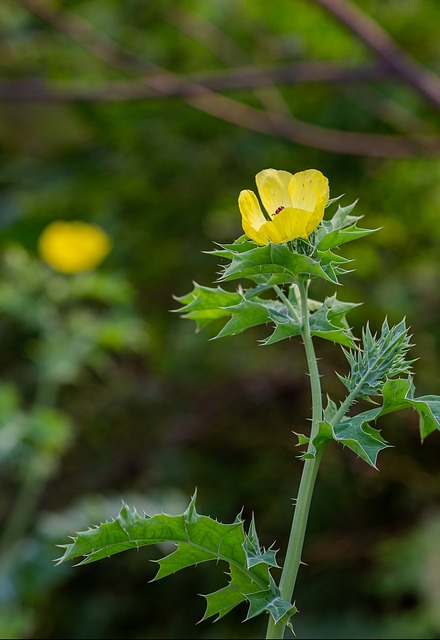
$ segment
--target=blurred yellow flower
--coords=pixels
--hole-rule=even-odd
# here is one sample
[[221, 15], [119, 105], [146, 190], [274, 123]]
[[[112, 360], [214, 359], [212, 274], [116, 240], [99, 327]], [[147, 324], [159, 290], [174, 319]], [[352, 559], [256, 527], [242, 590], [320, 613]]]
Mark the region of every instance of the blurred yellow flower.
[[64, 221], [60, 220], [53, 222], [46, 227], [40, 236], [38, 244], [39, 253], [43, 260], [54, 269], [63, 273], [76, 273], [94, 269], [104, 260], [111, 248], [111, 243], [107, 234], [97, 226], [80, 221]]
[[312, 232], [320, 223], [324, 214], [324, 210], [329, 198], [329, 191], [328, 180], [320, 171], [312, 169], [292, 174], [286, 171], [267, 169], [256, 174], [256, 182], [260, 198], [269, 218], [268, 220], [263, 213], [258, 200], [254, 192], [249, 190], [241, 191], [238, 202], [242, 218], [242, 227], [247, 236], [259, 244], [266, 245], [270, 242], [275, 243], [283, 243], [298, 238], [307, 239]]

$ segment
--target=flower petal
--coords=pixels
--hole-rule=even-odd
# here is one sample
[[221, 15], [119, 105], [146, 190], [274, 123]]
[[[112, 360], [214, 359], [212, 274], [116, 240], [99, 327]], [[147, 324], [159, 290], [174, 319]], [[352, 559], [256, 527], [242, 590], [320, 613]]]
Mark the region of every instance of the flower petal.
[[316, 229], [322, 220], [324, 215], [325, 207], [325, 203], [321, 206], [317, 206], [313, 212], [307, 212], [308, 216], [308, 221], [306, 225], [306, 238]]
[[261, 232], [261, 227], [265, 225], [266, 221], [255, 193], [250, 190], [244, 190], [239, 193], [238, 203], [242, 218], [242, 226], [245, 233], [249, 238], [260, 244], [267, 245], [268, 241], [265, 234]]
[[59, 220], [51, 223], [45, 228], [39, 238], [38, 245], [40, 255], [44, 261], [54, 269], [62, 273], [71, 274], [94, 269], [104, 260], [111, 248], [111, 241], [107, 234], [98, 226], [80, 221], [67, 221]]
[[311, 215], [311, 213], [304, 210], [290, 207], [283, 210], [274, 218], [272, 222], [267, 224], [272, 226], [274, 230], [273, 237], [276, 236], [281, 239], [274, 239], [270, 238], [272, 242], [286, 242], [298, 238], [308, 238], [307, 226]]
[[293, 176], [290, 172], [271, 169], [260, 171], [256, 176], [256, 183], [261, 200], [270, 217], [273, 218], [278, 207], [287, 207], [291, 206], [291, 202], [288, 187]]
[[291, 206], [298, 209], [306, 210], [312, 212], [316, 210], [323, 211], [329, 199], [329, 188], [327, 178], [318, 170], [311, 169], [294, 174], [289, 182], [288, 189], [291, 200]]

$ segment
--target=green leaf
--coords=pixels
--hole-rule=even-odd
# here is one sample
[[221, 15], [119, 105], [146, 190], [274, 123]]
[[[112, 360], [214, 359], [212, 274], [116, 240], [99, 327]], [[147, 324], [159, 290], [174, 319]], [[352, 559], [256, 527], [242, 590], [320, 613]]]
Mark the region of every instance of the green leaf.
[[326, 419], [319, 424], [319, 430], [308, 449], [308, 451], [301, 456], [301, 459], [315, 458], [318, 448], [326, 442], [333, 440], [349, 448], [366, 462], [375, 468], [378, 454], [381, 450], [390, 446], [382, 438], [379, 431], [371, 427], [368, 423], [377, 417], [376, 410], [372, 410], [338, 423], [334, 425]]
[[419, 424], [422, 443], [426, 437], [436, 430], [440, 430], [440, 396], [432, 395], [424, 395], [411, 401], [412, 406], [419, 414], [420, 420]]
[[200, 330], [212, 322], [220, 318], [227, 317], [230, 313], [226, 310], [229, 306], [239, 304], [243, 297], [237, 292], [229, 292], [219, 287], [215, 288], [205, 287], [195, 283], [193, 291], [183, 296], [175, 297], [177, 301], [184, 305], [179, 311], [182, 313], [182, 317], [194, 320], [197, 325], [197, 330]]
[[248, 568], [252, 567], [258, 564], [267, 564], [268, 566], [279, 567], [276, 561], [276, 551], [270, 549], [266, 551], [267, 550], [261, 548], [255, 525], [255, 519], [252, 517], [248, 533], [245, 535], [244, 548], [246, 555]]
[[278, 342], [282, 340], [300, 335], [301, 331], [301, 325], [292, 321], [290, 323], [282, 324], [276, 324], [275, 328], [271, 335], [267, 339], [261, 340], [261, 344], [266, 346]]
[[[267, 284], [243, 290], [240, 286], [238, 292], [228, 292], [220, 287], [214, 288], [200, 286], [196, 282], [193, 291], [176, 299], [184, 305], [181, 311], [183, 317], [194, 320], [199, 330], [216, 320], [230, 318], [214, 338], [219, 338], [237, 334], [251, 327], [272, 322], [274, 327], [269, 337], [260, 342], [265, 345], [272, 344], [281, 340], [293, 337], [301, 334], [302, 328], [300, 303], [295, 291], [296, 284], [291, 286], [289, 293], [291, 306], [277, 299], [260, 297], [261, 294], [273, 288]], [[312, 334], [350, 348], [356, 348], [355, 339], [347, 322], [345, 316], [357, 304], [340, 302], [335, 295], [325, 298], [324, 303], [308, 299]]]
[[226, 291], [220, 287], [214, 288], [205, 287], [195, 284], [194, 290], [190, 293], [176, 299], [184, 304], [182, 317], [196, 321], [198, 331], [217, 319], [230, 318], [214, 338], [219, 338], [237, 334], [249, 328], [272, 321], [284, 324], [289, 323], [290, 319], [285, 306], [276, 300], [259, 298], [259, 294], [272, 287], [260, 286], [243, 291], [241, 287], [237, 292], [233, 293]]
[[327, 208], [333, 204], [334, 203], [339, 201], [345, 194], [341, 194], [341, 195], [334, 198], [331, 198], [328, 200], [325, 208]]
[[308, 256], [293, 252], [286, 244], [270, 244], [261, 246], [242, 252], [231, 252], [232, 258], [231, 264], [225, 267], [220, 280], [224, 281], [241, 278], [258, 279], [263, 274], [279, 274], [278, 282], [289, 283], [298, 278], [305, 277], [320, 277], [330, 281], [337, 282], [323, 270], [319, 262]]
[[204, 596], [206, 600], [206, 609], [202, 621], [207, 619], [213, 616], [217, 616], [216, 621], [220, 619], [232, 610], [237, 605], [247, 600], [249, 595], [253, 589], [258, 590], [254, 583], [244, 574], [232, 566], [229, 574], [230, 580], [228, 585], [216, 591]]
[[216, 338], [224, 337], [237, 334], [251, 327], [266, 323], [270, 321], [271, 317], [268, 309], [262, 301], [253, 300], [247, 299], [243, 296], [239, 304], [225, 308], [225, 311], [232, 316], [231, 318], [215, 337]]
[[382, 387], [388, 379], [410, 372], [412, 361], [406, 359], [407, 353], [411, 345], [407, 327], [404, 320], [390, 329], [386, 319], [383, 324], [380, 336], [372, 335], [368, 325], [363, 331], [363, 347], [356, 352], [343, 350], [350, 365], [351, 370], [349, 375], [345, 377], [339, 376], [341, 380], [350, 392], [356, 390], [358, 398], [362, 396], [368, 399], [370, 395], [377, 395]]
[[330, 220], [323, 220], [317, 231], [316, 246], [320, 251], [328, 250], [342, 245], [370, 234], [378, 230], [357, 228], [357, 223], [363, 216], [354, 216], [350, 215], [357, 203], [357, 200], [349, 205], [342, 208], [339, 204], [336, 212]]
[[232, 259], [235, 253], [240, 253], [254, 249], [262, 246], [251, 240], [244, 234], [241, 236], [232, 243], [228, 243], [224, 244], [214, 243], [221, 248], [204, 252], [210, 255], [215, 255], [226, 258], [233, 260]]
[[[382, 389], [382, 406], [377, 407], [345, 419], [334, 425], [330, 419], [321, 423], [319, 432], [312, 442], [315, 448], [327, 440], [333, 439], [347, 446], [370, 465], [376, 468], [377, 455], [383, 449], [388, 447], [378, 431], [372, 427], [370, 423], [374, 422], [382, 416], [403, 409], [410, 408], [416, 411], [419, 416], [420, 433], [422, 441], [435, 430], [440, 430], [440, 396], [428, 395], [415, 398], [414, 393], [415, 389], [411, 378], [387, 380]], [[334, 411], [334, 406], [330, 412]]]
[[366, 229], [358, 228], [356, 224], [342, 229], [335, 229], [322, 237], [318, 244], [318, 249], [323, 250], [328, 250], [341, 245], [363, 237], [375, 232], [377, 229]]
[[378, 430], [371, 427], [369, 423], [378, 417], [375, 409], [341, 422], [333, 426], [334, 439], [349, 448], [353, 451], [366, 462], [375, 468], [378, 454], [381, 450], [390, 447], [383, 439]]
[[325, 408], [324, 409], [324, 417], [325, 421], [329, 422], [332, 421], [335, 416], [337, 412], [337, 406], [335, 402], [329, 397], [327, 395], [327, 404]]
[[[312, 335], [335, 342], [354, 349], [358, 348], [354, 337], [345, 317], [350, 310], [359, 304], [344, 302], [337, 299], [335, 294], [325, 299], [324, 303], [309, 299], [308, 304], [310, 315], [310, 327]], [[267, 345], [299, 335], [302, 330], [302, 324], [291, 316], [286, 306], [281, 306], [276, 314], [271, 312], [271, 318], [275, 325], [273, 333], [260, 343]], [[289, 298], [298, 315], [301, 316], [301, 309], [295, 291], [296, 285], [292, 285], [289, 294]]]
[[422, 442], [428, 435], [436, 430], [440, 430], [440, 396], [432, 395], [426, 395], [415, 398], [414, 395], [415, 389], [411, 376], [407, 379], [389, 380], [384, 387], [382, 392], [383, 396], [383, 405], [380, 415], [384, 415], [397, 410], [407, 408], [412, 408], [418, 413], [420, 434]]
[[346, 228], [355, 224], [363, 217], [361, 216], [350, 216], [351, 213], [357, 204], [358, 200], [356, 200], [352, 203], [343, 207], [339, 204], [337, 211], [330, 220], [323, 221], [322, 225], [318, 230], [319, 239], [331, 231]]
[[247, 595], [250, 605], [246, 621], [266, 611], [270, 613], [275, 623], [284, 620], [287, 625], [291, 628], [289, 621], [292, 615], [294, 615], [297, 611], [296, 607], [290, 603], [282, 599], [279, 595], [279, 590], [276, 586], [272, 578], [270, 578], [270, 585], [267, 589], [252, 593]]
[[269, 572], [270, 567], [276, 567], [275, 551], [261, 549], [253, 520], [247, 534], [240, 516], [231, 524], [224, 524], [197, 513], [194, 495], [188, 508], [182, 515], [172, 516], [165, 514], [139, 516], [137, 512], [124, 505], [116, 519], [75, 535], [71, 544], [61, 545], [65, 550], [58, 563], [82, 557], [80, 564], [86, 564], [126, 550], [163, 542], [171, 542], [177, 545], [173, 552], [158, 561], [159, 569], [154, 580], [161, 579], [187, 567], [208, 561], [225, 561], [229, 566], [230, 583], [220, 590], [205, 596], [207, 603], [204, 619], [216, 615], [221, 618], [238, 604], [246, 600], [250, 603], [247, 619], [265, 611], [273, 617], [275, 624], [282, 618], [287, 625], [296, 608], [281, 599], [279, 590]]
[[312, 334], [317, 336], [343, 345], [350, 348], [357, 349], [355, 339], [345, 319], [345, 314], [354, 306], [348, 303], [348, 308], [337, 310], [338, 302], [335, 296], [331, 298], [327, 298], [322, 306], [310, 316], [310, 329]]

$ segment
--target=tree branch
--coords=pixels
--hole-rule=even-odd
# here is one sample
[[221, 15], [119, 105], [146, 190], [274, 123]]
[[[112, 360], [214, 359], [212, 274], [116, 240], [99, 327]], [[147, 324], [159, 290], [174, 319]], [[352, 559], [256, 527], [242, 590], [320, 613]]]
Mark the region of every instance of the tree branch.
[[115, 80], [102, 83], [95, 83], [91, 86], [80, 82], [52, 82], [48, 84], [42, 79], [30, 78], [0, 82], [0, 100], [9, 101], [33, 100], [37, 101], [58, 102], [78, 101], [99, 102], [123, 101], [169, 97], [185, 97], [212, 91], [224, 91], [240, 89], [252, 89], [269, 86], [275, 83], [284, 85], [301, 84], [356, 84], [372, 80], [393, 79], [393, 74], [383, 66], [370, 64], [357, 67], [330, 62], [298, 62], [283, 66], [277, 66], [261, 68], [245, 67], [222, 71], [180, 75], [149, 75], [127, 80]]
[[347, 0], [313, 0], [324, 8], [346, 26], [380, 57], [384, 64], [390, 68], [399, 76], [420, 93], [425, 99], [438, 108], [440, 107], [440, 79], [437, 75], [409, 57], [392, 39], [386, 31], [360, 9]]
[[[216, 26], [199, 15], [182, 8], [175, 7], [166, 13], [166, 19], [178, 29], [189, 37], [206, 47], [210, 51], [220, 60], [229, 65], [235, 66], [238, 60], [241, 64], [246, 64], [249, 60], [249, 56], [235, 41]], [[253, 87], [254, 93], [262, 106], [269, 111], [273, 110], [290, 117], [290, 108], [274, 80], [268, 77], [266, 84]]]
[[[373, 156], [392, 157], [433, 154], [440, 153], [440, 142], [438, 138], [428, 137], [420, 137], [413, 139], [397, 136], [339, 131], [320, 127], [299, 121], [280, 113], [259, 110], [215, 92], [198, 82], [185, 80], [185, 93], [181, 94], [187, 104], [201, 111], [223, 120], [263, 134], [283, 138], [296, 143], [338, 153]], [[141, 67], [144, 71], [154, 71], [155, 75], [150, 75], [124, 83], [111, 84], [110, 91], [108, 85], [104, 94], [99, 92], [95, 93], [95, 101], [111, 100], [146, 99], [145, 91], [152, 92], [156, 97], [170, 95], [175, 88], [177, 79], [174, 74], [151, 63], [142, 61], [110, 39], [96, 31], [93, 26], [83, 19], [63, 11], [49, 9], [37, 0], [17, 0], [20, 4], [81, 45], [105, 63], [126, 73], [138, 74]], [[33, 89], [35, 95], [43, 95], [41, 88], [36, 90], [34, 84]], [[265, 76], [264, 72], [259, 81]]]
[[65, 35], [107, 65], [126, 73], [147, 73], [156, 71], [157, 67], [153, 64], [140, 58], [97, 30], [86, 20], [78, 15], [58, 9], [43, 0], [15, 0], [24, 8], [52, 26], [55, 30]]
[[[287, 119], [282, 114], [264, 112], [215, 93], [215, 100], [211, 100], [211, 94], [197, 97], [197, 107], [210, 114], [232, 123], [264, 134], [283, 138], [299, 144], [332, 152], [356, 155], [378, 157], [395, 157], [429, 155], [435, 155], [440, 153], [440, 137], [422, 136], [412, 138], [394, 135], [349, 132], [322, 127], [294, 119]], [[191, 104], [191, 98], [186, 101]]]

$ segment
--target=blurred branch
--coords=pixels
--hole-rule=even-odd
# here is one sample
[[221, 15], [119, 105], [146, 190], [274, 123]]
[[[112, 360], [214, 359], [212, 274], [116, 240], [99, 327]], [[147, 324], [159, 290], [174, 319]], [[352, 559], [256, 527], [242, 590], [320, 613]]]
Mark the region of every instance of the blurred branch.
[[218, 59], [228, 64], [234, 65], [238, 62], [245, 65], [248, 57], [229, 35], [225, 34], [221, 29], [204, 18], [200, 15], [183, 8], [176, 5], [172, 9], [165, 12], [165, 19], [180, 31], [197, 42], [206, 47], [209, 51], [213, 52]]
[[[420, 136], [411, 138], [404, 136], [350, 132], [326, 128], [300, 121], [276, 112], [264, 111], [229, 98], [204, 89], [196, 95], [186, 97], [185, 102], [197, 109], [225, 121], [263, 134], [282, 138], [299, 144], [333, 152], [376, 157], [397, 157], [427, 155], [440, 154], [440, 136]], [[49, 94], [46, 89], [36, 88], [35, 82], [29, 82], [26, 99], [31, 99], [32, 93], [37, 100], [39, 95], [53, 98], [53, 103], [73, 99], [73, 95]], [[120, 92], [114, 94], [106, 93], [104, 97], [106, 102], [126, 99], [123, 83], [119, 87]], [[144, 99], [144, 95], [139, 94], [135, 99]], [[103, 101], [101, 95], [99, 101]], [[79, 99], [77, 94], [75, 99]]]
[[[217, 27], [198, 14], [173, 6], [173, 10], [166, 13], [166, 19], [178, 29], [189, 37], [203, 45], [221, 61], [235, 66], [238, 60], [241, 64], [247, 64], [249, 57], [235, 41]], [[276, 84], [275, 80], [268, 76], [266, 85], [254, 86], [254, 93], [264, 108], [282, 113], [290, 117], [290, 108]]]
[[[186, 77], [180, 85], [180, 94], [190, 106], [215, 117], [242, 127], [268, 135], [283, 138], [296, 143], [337, 153], [372, 156], [393, 157], [436, 154], [440, 152], [440, 138], [424, 136], [413, 138], [380, 134], [372, 134], [342, 131], [316, 126], [270, 110], [263, 111], [217, 93], [194, 79]], [[103, 91], [94, 92], [94, 101], [102, 101], [136, 99], [171, 95], [182, 80], [172, 73], [156, 65], [142, 60], [99, 32], [85, 20], [65, 11], [50, 8], [40, 0], [17, 0], [21, 5], [79, 44], [108, 65], [129, 74], [137, 74], [141, 70], [156, 73], [126, 82], [111, 83]], [[42, 99], [43, 94], [49, 97], [50, 91], [33, 86], [26, 89], [32, 88], [34, 99]], [[268, 83], [267, 72], [258, 71], [259, 80]], [[70, 99], [81, 99], [81, 92], [74, 98], [70, 94]], [[22, 85], [21, 99], [25, 99]], [[66, 101], [66, 93], [61, 100]], [[9, 95], [12, 86], [9, 82]], [[88, 99], [92, 98], [89, 91]]]
[[379, 157], [396, 157], [420, 155], [431, 155], [440, 153], [440, 137], [422, 136], [411, 138], [402, 136], [381, 134], [372, 134], [344, 131], [322, 127], [297, 120], [287, 119], [281, 114], [264, 112], [216, 93], [215, 100], [211, 100], [211, 95], [201, 96], [197, 99], [198, 108], [203, 107], [203, 111], [227, 121], [258, 132], [283, 138], [297, 143], [332, 152]]
[[403, 104], [395, 101], [381, 94], [378, 90], [371, 86], [366, 85], [354, 88], [347, 86], [344, 91], [346, 98], [357, 104], [364, 110], [373, 115], [390, 126], [395, 130], [405, 134], [409, 131], [420, 134], [424, 133], [427, 134], [434, 131], [434, 126], [419, 117]]
[[94, 102], [124, 101], [166, 97], [184, 97], [201, 94], [205, 92], [265, 87], [274, 83], [285, 84], [316, 83], [353, 84], [361, 83], [367, 80], [392, 79], [392, 73], [379, 65], [352, 66], [329, 62], [298, 62], [283, 66], [275, 66], [263, 68], [245, 67], [207, 73], [176, 75], [164, 75], [145, 76], [127, 80], [116, 80], [90, 86], [79, 83], [52, 82], [48, 84], [43, 80], [30, 78], [0, 82], [0, 100], [9, 101], [31, 100], [53, 102], [83, 101]]
[[94, 55], [98, 59], [110, 66], [121, 71], [130, 73], [137, 72], [150, 72], [156, 69], [155, 65], [141, 59], [108, 37], [96, 30], [87, 20], [73, 13], [61, 10], [45, 0], [17, 0], [17, 3], [66, 36]]
[[386, 31], [360, 9], [348, 0], [313, 0], [323, 7], [345, 25], [382, 59], [383, 63], [414, 88], [427, 100], [438, 108], [440, 104], [440, 79], [437, 75], [409, 57], [392, 39]]

